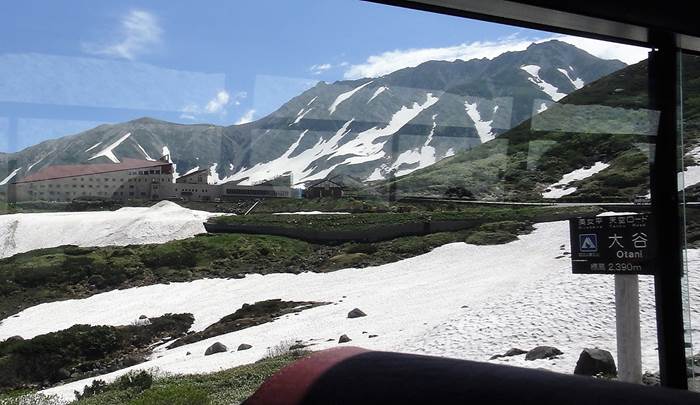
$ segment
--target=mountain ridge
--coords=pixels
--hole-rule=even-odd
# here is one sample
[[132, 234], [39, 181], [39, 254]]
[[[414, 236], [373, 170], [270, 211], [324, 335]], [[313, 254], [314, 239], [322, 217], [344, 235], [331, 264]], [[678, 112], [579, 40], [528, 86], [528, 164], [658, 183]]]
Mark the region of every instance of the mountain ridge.
[[[322, 82], [290, 100], [274, 112], [253, 122], [240, 125], [180, 124], [144, 117], [118, 124], [102, 125], [82, 133], [43, 142], [15, 153], [0, 156], [2, 167], [6, 168], [12, 159], [20, 169], [18, 178], [52, 164], [69, 164], [101, 161], [95, 153], [129, 133], [129, 137], [114, 147], [115, 156], [135, 158], [158, 158], [167, 149], [181, 174], [194, 168], [215, 167], [210, 176], [213, 181], [233, 181], [249, 184], [290, 172], [298, 184], [337, 174], [346, 174], [369, 180], [384, 179], [392, 172], [405, 174], [494, 138], [536, 113], [535, 105], [549, 106], [557, 95], [575, 91], [578, 81], [582, 84], [623, 67], [625, 63], [600, 59], [559, 40], [530, 45], [527, 50], [505, 53], [492, 59], [474, 59], [466, 61], [429, 61], [412, 68], [405, 68], [380, 77], [338, 81], [331, 84]], [[0, 179], [10, 172], [0, 169]]]

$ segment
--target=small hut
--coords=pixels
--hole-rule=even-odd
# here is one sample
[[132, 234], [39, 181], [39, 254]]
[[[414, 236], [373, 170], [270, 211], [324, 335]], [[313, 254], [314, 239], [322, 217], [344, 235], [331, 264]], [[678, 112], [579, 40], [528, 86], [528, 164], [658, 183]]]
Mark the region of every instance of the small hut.
[[307, 187], [304, 193], [304, 197], [309, 199], [322, 198], [341, 198], [343, 195], [343, 191], [344, 187], [341, 183], [334, 181], [334, 178], [327, 178], [313, 183]]

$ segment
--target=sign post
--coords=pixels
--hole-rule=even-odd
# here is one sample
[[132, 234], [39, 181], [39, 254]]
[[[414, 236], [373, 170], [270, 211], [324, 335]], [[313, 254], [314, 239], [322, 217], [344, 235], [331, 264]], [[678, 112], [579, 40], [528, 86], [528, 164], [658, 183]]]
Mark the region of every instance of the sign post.
[[653, 219], [649, 214], [632, 214], [570, 219], [570, 228], [573, 274], [611, 274], [615, 276], [616, 329], [617, 333], [618, 375], [619, 380], [634, 383], [641, 383], [641, 347], [638, 274], [654, 275], [656, 271], [656, 243]]
[[619, 275], [615, 276], [615, 294], [616, 316], [618, 371], [618, 379], [625, 382], [641, 384], [642, 380], [641, 347], [639, 298], [639, 280], [637, 275]]

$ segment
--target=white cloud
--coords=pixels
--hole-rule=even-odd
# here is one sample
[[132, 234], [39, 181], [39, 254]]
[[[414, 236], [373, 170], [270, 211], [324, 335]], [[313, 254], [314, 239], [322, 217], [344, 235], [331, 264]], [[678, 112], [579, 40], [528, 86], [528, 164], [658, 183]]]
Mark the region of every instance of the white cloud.
[[230, 96], [228, 92], [224, 90], [220, 90], [213, 99], [208, 102], [205, 108], [206, 112], [211, 114], [216, 113], [222, 112], [227, 104], [228, 104], [230, 100]]
[[534, 42], [538, 43], [556, 39], [572, 44], [596, 56], [606, 59], [619, 59], [628, 64], [635, 63], [646, 58], [647, 49], [614, 43], [563, 35], [554, 35], [546, 38], [534, 39], [519, 38], [516, 34], [495, 41], [479, 41], [447, 47], [421, 48], [388, 51], [378, 55], [371, 55], [363, 64], [350, 65], [343, 75], [347, 79], [354, 79], [366, 77], [379, 77], [404, 68], [417, 66], [422, 63], [432, 60], [440, 60], [449, 61], [482, 58], [492, 59], [506, 52], [524, 50]]
[[116, 38], [109, 42], [100, 44], [90, 43], [84, 43], [82, 47], [84, 51], [88, 53], [132, 60], [138, 55], [147, 52], [154, 46], [161, 42], [162, 30], [156, 17], [152, 14], [146, 11], [140, 10], [131, 10], [121, 21], [121, 29]]
[[323, 63], [325, 64], [317, 64], [313, 65], [308, 69], [310, 70], [312, 74], [317, 75], [322, 73], [332, 68], [334, 66], [328, 63]]
[[241, 100], [247, 98], [247, 92], [243, 91], [242, 91], [235, 93], [233, 97], [233, 101], [234, 105], [239, 106], [241, 103], [240, 99]]
[[633, 64], [645, 59], [648, 57], [649, 48], [647, 48], [625, 45], [609, 42], [586, 38], [566, 35], [558, 36], [551, 39], [557, 39], [571, 44], [593, 55], [603, 59], [617, 59], [629, 64]]
[[191, 103], [180, 109], [181, 114], [179, 118], [193, 121], [199, 119], [199, 116], [207, 114], [219, 114], [224, 116], [228, 113], [226, 107], [231, 104], [238, 106], [241, 104], [241, 100], [247, 98], [247, 92], [243, 91], [237, 92], [232, 95], [227, 90], [219, 90], [212, 99], [207, 102], [203, 107], [195, 103]]
[[236, 125], [239, 125], [248, 123], [253, 121], [256, 110], [252, 109], [250, 109], [243, 114], [236, 123]]

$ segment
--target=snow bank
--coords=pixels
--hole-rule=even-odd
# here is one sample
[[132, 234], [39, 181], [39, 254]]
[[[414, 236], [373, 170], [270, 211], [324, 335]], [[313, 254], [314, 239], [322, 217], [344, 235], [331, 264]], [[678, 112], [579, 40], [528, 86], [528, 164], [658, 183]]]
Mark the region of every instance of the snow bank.
[[576, 187], [569, 187], [568, 185], [572, 182], [581, 180], [589, 177], [605, 169], [610, 166], [608, 163], [597, 162], [589, 168], [583, 168], [575, 170], [562, 176], [562, 179], [546, 188], [546, 190], [550, 190], [542, 193], [543, 198], [559, 198], [573, 193], [576, 191]]
[[[322, 306], [285, 316], [276, 321], [170, 350], [158, 347], [151, 360], [130, 369], [157, 368], [165, 372], [180, 373], [210, 372], [256, 361], [266, 354], [267, 348], [289, 340], [303, 340], [315, 350], [336, 346], [339, 335], [347, 334], [355, 345], [367, 348], [438, 355], [483, 361], [512, 347], [527, 349], [540, 345], [553, 345], [565, 352], [559, 359], [525, 362], [523, 356], [494, 360], [509, 364], [571, 373], [581, 350], [586, 347], [601, 347], [615, 353], [614, 278], [606, 275], [572, 275], [570, 266], [567, 222], [537, 224], [535, 231], [509, 244], [490, 246], [477, 246], [459, 243], [445, 245], [423, 255], [385, 265], [362, 269], [346, 269], [330, 273], [254, 275], [232, 280], [211, 279], [114, 291], [89, 298], [40, 305], [21, 312], [18, 317], [5, 319], [0, 327], [0, 338], [16, 335], [27, 337], [79, 323], [124, 325], [141, 315], [156, 316], [169, 312], [192, 312], [195, 317], [194, 330], [200, 330], [247, 303], [268, 299], [332, 301], [333, 305]], [[657, 370], [657, 360], [652, 278], [642, 276], [640, 281], [643, 364], [644, 370]], [[700, 251], [691, 249], [688, 254], [691, 271], [691, 300], [700, 297], [696, 275], [700, 265]], [[232, 348], [242, 343], [252, 344], [251, 350], [204, 356], [204, 350], [217, 340]], [[62, 395], [68, 399], [91, 380], [83, 380], [50, 389], [45, 393]], [[347, 319], [347, 313], [356, 307], [368, 314], [365, 318]], [[129, 369], [98, 377], [110, 381]], [[693, 321], [700, 321], [697, 307], [693, 309]]]
[[202, 223], [215, 214], [187, 209], [168, 201], [162, 201], [150, 207], [128, 207], [113, 211], [41, 213], [26, 213], [6, 215], [0, 215], [0, 258], [37, 249], [64, 245], [97, 246], [161, 243], [177, 239], [183, 239], [206, 232]]

